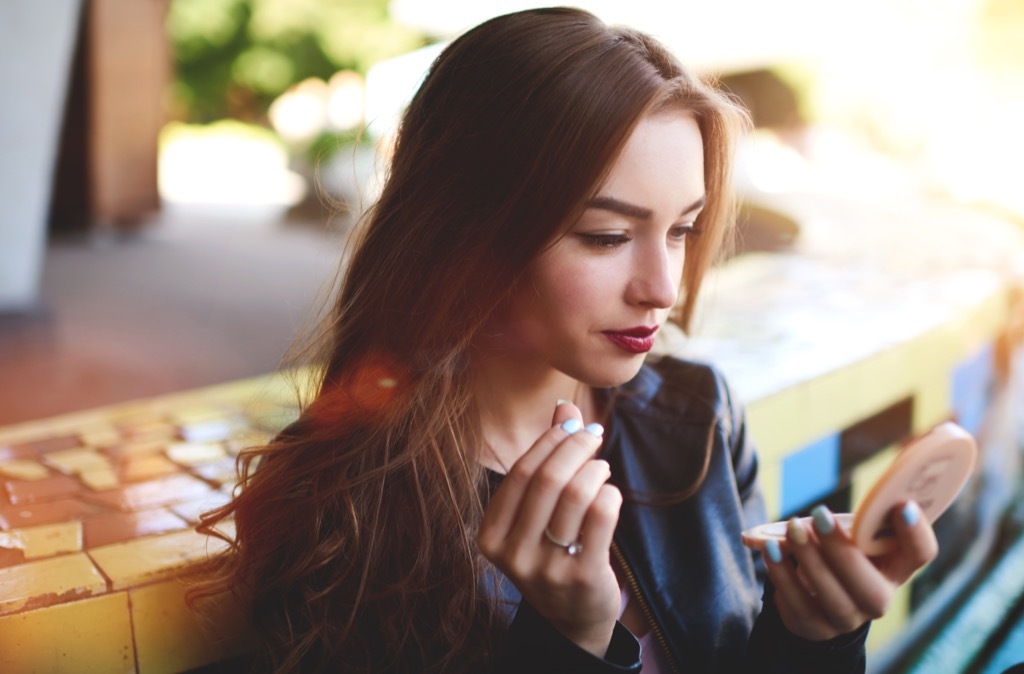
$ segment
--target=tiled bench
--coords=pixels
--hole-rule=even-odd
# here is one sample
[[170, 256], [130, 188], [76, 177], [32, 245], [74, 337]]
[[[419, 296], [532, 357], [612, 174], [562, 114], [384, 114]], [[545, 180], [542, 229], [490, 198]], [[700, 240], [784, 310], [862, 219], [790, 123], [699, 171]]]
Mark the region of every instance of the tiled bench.
[[237, 610], [226, 598], [205, 607], [198, 617], [184, 605], [185, 584], [177, 577], [183, 568], [224, 547], [223, 542], [194, 532], [200, 512], [227, 502], [235, 481], [235, 458], [240, 448], [266, 439], [262, 424], [282, 424], [290, 415], [288, 388], [275, 376], [248, 381], [0, 429], [0, 668], [1, 672], [178, 672], [217, 661], [252, 648]]

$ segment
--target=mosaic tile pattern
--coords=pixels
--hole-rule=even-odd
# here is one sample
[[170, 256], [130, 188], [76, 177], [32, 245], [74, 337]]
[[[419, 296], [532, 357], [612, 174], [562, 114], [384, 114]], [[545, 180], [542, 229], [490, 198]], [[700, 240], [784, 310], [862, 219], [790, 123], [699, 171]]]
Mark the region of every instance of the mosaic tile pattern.
[[[185, 606], [180, 571], [226, 546], [222, 541], [195, 532], [200, 513], [228, 502], [235, 480], [234, 460], [242, 447], [265, 441], [271, 430], [263, 425], [268, 418], [276, 428], [294, 415], [286, 386], [271, 377], [0, 429], [0, 671], [176, 672], [207, 664], [250, 649], [238, 610], [225, 599], [197, 617]], [[228, 521], [225, 533], [233, 534]]]

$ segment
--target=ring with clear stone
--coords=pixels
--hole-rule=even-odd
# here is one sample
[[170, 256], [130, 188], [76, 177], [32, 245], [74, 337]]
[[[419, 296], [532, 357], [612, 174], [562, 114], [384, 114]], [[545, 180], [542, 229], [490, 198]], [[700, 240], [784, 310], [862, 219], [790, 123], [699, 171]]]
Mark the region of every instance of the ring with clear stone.
[[548, 541], [555, 545], [564, 549], [569, 556], [574, 557], [578, 555], [582, 552], [583, 548], [582, 542], [578, 540], [568, 541], [563, 541], [553, 536], [547, 528], [544, 529], [544, 534]]

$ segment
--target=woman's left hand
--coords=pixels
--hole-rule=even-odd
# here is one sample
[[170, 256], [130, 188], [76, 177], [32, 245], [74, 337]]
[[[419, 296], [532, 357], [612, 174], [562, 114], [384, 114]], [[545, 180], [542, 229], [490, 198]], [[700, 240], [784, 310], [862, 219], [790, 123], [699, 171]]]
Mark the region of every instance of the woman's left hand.
[[894, 549], [880, 557], [868, 558], [836, 523], [834, 515], [821, 505], [814, 512], [812, 532], [798, 518], [789, 521], [786, 541], [780, 546], [774, 542], [763, 551], [771, 580], [775, 586], [775, 604], [784, 624], [790, 632], [805, 639], [821, 641], [856, 630], [866, 622], [885, 615], [897, 588], [912, 577], [915, 572], [936, 557], [938, 546], [933, 530], [915, 502], [908, 502], [893, 509], [890, 517], [897, 539]]

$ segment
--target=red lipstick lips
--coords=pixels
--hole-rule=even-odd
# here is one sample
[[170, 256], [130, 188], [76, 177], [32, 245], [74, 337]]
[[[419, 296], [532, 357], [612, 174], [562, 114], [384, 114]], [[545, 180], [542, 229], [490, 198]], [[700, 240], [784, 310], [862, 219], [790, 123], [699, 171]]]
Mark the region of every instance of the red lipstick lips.
[[602, 334], [615, 345], [625, 351], [635, 354], [648, 353], [653, 347], [655, 334], [658, 328], [656, 327], [637, 326], [623, 330], [603, 331]]

